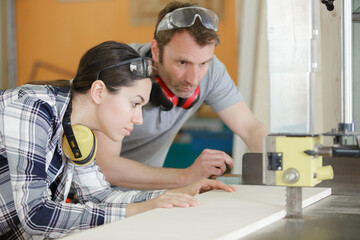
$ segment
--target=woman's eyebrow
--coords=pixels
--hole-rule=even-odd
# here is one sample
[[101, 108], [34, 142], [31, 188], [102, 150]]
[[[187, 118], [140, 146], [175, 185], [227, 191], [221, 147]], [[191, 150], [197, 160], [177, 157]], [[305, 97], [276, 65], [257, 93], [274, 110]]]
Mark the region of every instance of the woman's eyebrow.
[[140, 98], [142, 102], [145, 102], [145, 99], [140, 95], [138, 95], [136, 96]]

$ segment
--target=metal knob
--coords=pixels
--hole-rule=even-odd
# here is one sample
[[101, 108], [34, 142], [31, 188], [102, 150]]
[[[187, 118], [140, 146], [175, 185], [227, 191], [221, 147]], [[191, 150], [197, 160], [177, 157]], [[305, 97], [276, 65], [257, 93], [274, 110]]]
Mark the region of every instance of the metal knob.
[[288, 183], [286, 184], [291, 184], [296, 183], [299, 179], [300, 175], [298, 171], [297, 170], [293, 168], [290, 168], [286, 170], [285, 171], [282, 178], [283, 182]]

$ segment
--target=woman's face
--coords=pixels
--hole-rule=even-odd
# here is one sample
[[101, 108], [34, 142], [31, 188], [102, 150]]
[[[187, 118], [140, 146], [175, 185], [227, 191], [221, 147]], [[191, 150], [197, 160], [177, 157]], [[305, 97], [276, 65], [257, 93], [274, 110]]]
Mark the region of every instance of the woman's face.
[[99, 129], [102, 132], [108, 137], [114, 141], [121, 141], [126, 136], [130, 135], [134, 125], [140, 125], [143, 123], [142, 108], [149, 100], [150, 93], [152, 84], [149, 78], [134, 81], [135, 85], [128, 87], [123, 87], [115, 94], [106, 93], [106, 96], [99, 106], [98, 112], [99, 124], [100, 124]]

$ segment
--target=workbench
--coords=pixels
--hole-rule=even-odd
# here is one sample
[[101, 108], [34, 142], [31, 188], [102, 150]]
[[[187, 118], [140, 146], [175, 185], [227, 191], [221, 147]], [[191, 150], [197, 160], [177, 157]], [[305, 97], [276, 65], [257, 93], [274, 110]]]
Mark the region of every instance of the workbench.
[[[243, 238], [245, 240], [286, 240], [290, 239], [297, 240], [322, 239], [327, 240], [350, 239], [360, 239], [360, 158], [332, 157], [326, 157], [323, 159], [324, 165], [331, 165], [334, 171], [334, 179], [320, 183], [317, 187], [330, 187], [332, 190], [332, 195], [304, 209], [302, 219], [288, 219], [284, 218], [249, 235]], [[261, 184], [262, 168], [261, 169], [262, 159], [261, 154], [247, 154], [243, 159], [243, 173], [242, 180], [243, 184]]]
[[285, 219], [285, 187], [269, 186], [262, 185], [261, 181], [262, 175], [262, 154], [251, 154], [245, 156], [243, 160], [243, 174], [241, 178], [241, 184], [237, 185], [238, 191], [231, 193], [220, 191], [211, 191], [197, 196], [200, 202], [200, 207], [188, 208], [156, 209], [122, 220], [82, 232], [69, 235], [65, 240], [98, 239], [164, 239], [168, 240], [185, 239], [208, 240], [215, 239], [219, 240], [231, 239], [254, 240], [286, 240], [290, 239], [297, 240], [322, 239], [328, 240], [337, 239], [360, 239], [360, 161], [356, 158], [324, 158], [324, 164], [333, 166], [334, 172], [334, 180], [325, 181], [317, 186], [310, 188], [303, 188], [303, 217], [299, 219]]
[[[204, 240], [219, 239], [223, 240], [230, 239], [238, 239], [254, 232], [281, 219], [286, 215], [285, 208], [285, 187], [271, 186], [241, 185], [235, 185], [238, 190], [230, 193], [218, 190], [211, 191], [197, 196], [200, 202], [200, 206], [187, 208], [155, 209], [115, 222], [94, 228], [80, 233], [75, 233], [63, 239], [69, 240], [73, 239], [75, 240], [84, 239], [88, 240], [95, 239], [165, 239], [178, 240], [189, 239]], [[303, 188], [303, 208], [331, 195], [331, 188]]]
[[360, 196], [355, 196], [332, 195], [304, 209], [303, 214], [303, 219], [288, 219], [284, 218], [245, 237], [241, 240], [287, 240], [291, 239], [296, 240], [308, 240], [312, 239], [327, 240], [341, 240], [360, 239]]

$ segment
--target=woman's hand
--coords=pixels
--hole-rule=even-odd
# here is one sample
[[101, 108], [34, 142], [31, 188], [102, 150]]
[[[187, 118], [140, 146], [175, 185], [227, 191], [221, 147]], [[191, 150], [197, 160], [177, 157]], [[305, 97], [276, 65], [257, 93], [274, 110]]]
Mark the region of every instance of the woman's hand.
[[207, 179], [203, 179], [199, 181], [181, 188], [174, 189], [165, 191], [164, 193], [153, 199], [149, 200], [145, 202], [128, 204], [127, 209], [127, 217], [149, 210], [156, 208], [161, 208], [184, 207], [184, 208], [197, 206], [201, 203], [194, 197], [197, 194], [209, 191], [215, 189], [219, 189], [224, 190], [228, 192], [232, 192], [236, 190], [236, 188], [225, 184], [219, 181]]
[[174, 190], [169, 190], [167, 191], [166, 191], [162, 194], [158, 196], [157, 197], [147, 201], [138, 203], [131, 203], [127, 205], [126, 215], [127, 217], [156, 208], [162, 208], [183, 207], [185, 208], [190, 207], [194, 207], [199, 205], [199, 204], [198, 200], [194, 197], [186, 193], [178, 192], [174, 192]]

